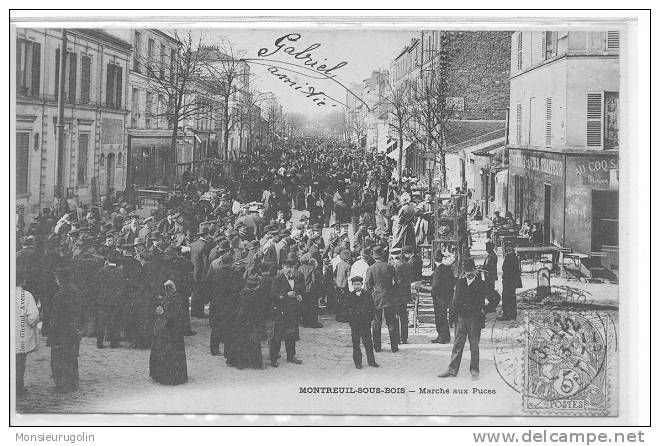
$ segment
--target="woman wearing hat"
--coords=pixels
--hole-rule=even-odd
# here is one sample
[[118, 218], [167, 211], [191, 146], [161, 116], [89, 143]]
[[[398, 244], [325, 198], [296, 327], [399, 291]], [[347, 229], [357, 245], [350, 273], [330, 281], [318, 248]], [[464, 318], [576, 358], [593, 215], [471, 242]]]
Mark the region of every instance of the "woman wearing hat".
[[182, 298], [177, 294], [175, 283], [168, 279], [163, 285], [163, 291], [159, 298], [159, 303], [155, 310], [156, 314], [156, 320], [154, 326], [154, 335], [149, 362], [149, 375], [156, 382], [167, 385], [176, 385], [186, 383], [188, 378], [184, 338], [186, 329], [181, 304]]

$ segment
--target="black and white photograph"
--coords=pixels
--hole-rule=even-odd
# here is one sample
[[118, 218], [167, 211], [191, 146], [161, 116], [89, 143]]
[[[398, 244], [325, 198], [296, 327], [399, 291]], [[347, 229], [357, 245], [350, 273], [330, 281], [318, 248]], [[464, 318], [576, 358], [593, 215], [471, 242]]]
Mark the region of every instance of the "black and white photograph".
[[557, 419], [564, 423], [631, 424], [628, 360], [622, 339], [630, 335], [618, 314], [629, 301], [648, 301], [651, 295], [621, 295], [621, 271], [636, 249], [621, 242], [619, 184], [623, 202], [649, 195], [622, 190], [632, 172], [619, 167], [627, 152], [648, 153], [648, 148], [630, 146], [628, 78], [635, 70], [626, 51], [635, 33], [628, 18], [500, 23], [485, 20], [449, 21], [439, 12], [424, 21], [315, 18], [265, 23], [260, 18], [209, 19], [169, 20], [76, 20], [15, 17], [10, 25], [10, 263], [11, 421], [19, 426], [35, 416], [161, 414], [479, 417], [514, 417], [521, 424]]

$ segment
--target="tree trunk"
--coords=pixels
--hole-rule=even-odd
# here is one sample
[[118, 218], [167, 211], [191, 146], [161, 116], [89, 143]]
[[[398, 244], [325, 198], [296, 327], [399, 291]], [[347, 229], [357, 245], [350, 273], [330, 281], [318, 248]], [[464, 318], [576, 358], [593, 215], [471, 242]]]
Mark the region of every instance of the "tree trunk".
[[173, 127], [171, 141], [171, 152], [170, 157], [168, 157], [169, 166], [166, 167], [169, 172], [167, 180], [167, 184], [170, 184], [170, 182], [174, 182], [176, 178], [177, 160], [177, 153], [178, 131], [178, 125], [179, 117], [176, 111], [173, 120]]
[[229, 131], [229, 99], [227, 96], [224, 101], [223, 125], [223, 141], [224, 159], [228, 161], [228, 153]]
[[401, 182], [402, 174], [403, 149], [403, 133], [401, 130], [399, 133], [399, 145], [398, 164], [397, 168], [398, 174], [398, 181]]

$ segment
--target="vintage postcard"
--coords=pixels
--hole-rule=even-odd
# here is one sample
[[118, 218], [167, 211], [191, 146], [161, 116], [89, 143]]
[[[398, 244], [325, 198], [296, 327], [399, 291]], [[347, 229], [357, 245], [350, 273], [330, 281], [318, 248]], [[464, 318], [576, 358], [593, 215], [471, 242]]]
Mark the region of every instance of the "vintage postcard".
[[172, 19], [140, 27], [127, 18], [113, 24], [93, 19], [70, 22], [13, 19], [11, 33], [11, 195], [16, 237], [12, 246], [12, 408], [17, 425], [37, 415], [132, 414], [488, 416], [534, 421], [537, 417], [585, 418], [612, 425], [623, 412], [620, 377], [630, 364], [621, 362], [619, 307], [619, 159], [626, 148], [622, 64], [631, 30], [625, 20], [518, 22], [505, 26], [488, 21], [397, 20], [351, 22], [328, 18], [264, 22], [259, 19], [199, 20], [193, 28]]

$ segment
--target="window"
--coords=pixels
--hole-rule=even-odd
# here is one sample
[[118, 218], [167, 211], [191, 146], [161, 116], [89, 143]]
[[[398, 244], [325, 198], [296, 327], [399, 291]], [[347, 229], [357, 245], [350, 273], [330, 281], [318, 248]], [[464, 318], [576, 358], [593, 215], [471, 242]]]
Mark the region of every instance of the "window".
[[146, 123], [146, 128], [152, 128], [153, 120], [154, 94], [151, 92], [147, 92], [146, 97], [146, 105], [145, 109]]
[[141, 46], [141, 33], [136, 31], [135, 34], [134, 50], [133, 65], [133, 71], [140, 72], [140, 68]]
[[156, 71], [154, 65], [154, 61], [155, 53], [154, 55], [155, 47], [155, 43], [153, 39], [148, 39], [148, 53], [147, 55], [149, 67], [148, 72], [153, 75]]
[[[76, 83], [77, 61], [77, 53], [67, 52], [65, 59], [64, 86], [65, 86], [65, 101], [69, 103], [75, 103], [76, 93]], [[55, 98], [58, 99], [59, 95], [60, 65], [60, 49], [58, 48], [55, 53], [56, 60], [55, 61]]]
[[517, 68], [519, 71], [522, 70], [523, 66], [523, 51], [522, 32], [518, 32], [517, 45]]
[[619, 148], [619, 143], [618, 135], [619, 133], [618, 118], [619, 96], [619, 92], [604, 92], [604, 148], [608, 149]]
[[602, 147], [603, 143], [603, 95], [602, 91], [597, 93], [587, 93], [587, 125], [586, 129], [587, 135], [587, 139], [586, 143], [587, 147]]
[[620, 47], [620, 33], [617, 31], [609, 31], [607, 32], [607, 36], [606, 49], [609, 50], [618, 50]]
[[89, 133], [80, 133], [78, 141], [78, 149], [77, 172], [77, 181], [78, 187], [87, 183], [88, 175], [87, 173], [88, 159]]
[[518, 103], [516, 106], [516, 143], [517, 145], [521, 145], [522, 141], [521, 142], [522, 134], [522, 104]]
[[16, 139], [16, 193], [20, 195], [28, 193], [29, 151], [30, 132], [17, 132]]
[[23, 39], [18, 39], [16, 50], [16, 79], [17, 95], [32, 97], [38, 97], [40, 86], [40, 72], [41, 48], [40, 44]]
[[91, 57], [82, 54], [81, 59], [81, 92], [80, 103], [86, 104], [90, 102], [90, 96], [91, 74]]
[[161, 80], [165, 79], [166, 56], [166, 48], [164, 44], [160, 44], [160, 50], [159, 57], [160, 55], [159, 72], [160, 78]]
[[547, 31], [542, 33], [542, 52], [543, 60], [551, 59], [557, 55], [557, 40], [558, 32]]
[[175, 49], [171, 49], [170, 54], [170, 82], [174, 82], [174, 77], [176, 74], [176, 53]]
[[122, 99], [122, 67], [111, 63], [107, 63], [106, 84], [106, 106], [113, 108], [121, 109]]
[[545, 146], [552, 146], [552, 98], [546, 98], [545, 107]]
[[135, 88], [132, 89], [131, 104], [131, 126], [134, 127], [138, 126], [139, 110], [139, 90]]

